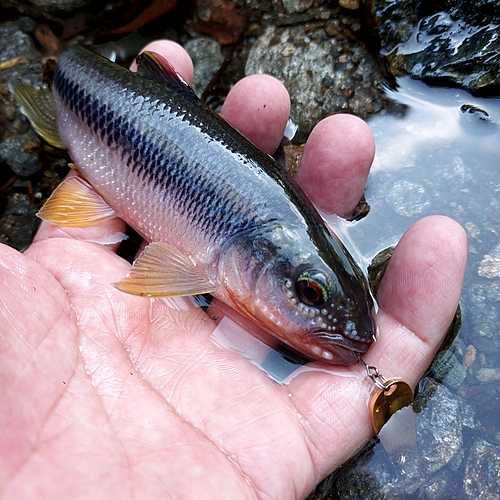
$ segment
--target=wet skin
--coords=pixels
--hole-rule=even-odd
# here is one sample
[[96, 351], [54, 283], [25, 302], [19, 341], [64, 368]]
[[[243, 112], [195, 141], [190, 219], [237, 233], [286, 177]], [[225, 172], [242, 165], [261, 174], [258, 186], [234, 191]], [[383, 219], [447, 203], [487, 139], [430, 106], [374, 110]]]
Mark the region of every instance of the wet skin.
[[[22, 255], [9, 247], [0, 246], [0, 399], [5, 410], [0, 413], [0, 498], [83, 497], [132, 498], [178, 497], [183, 498], [304, 498], [321, 478], [340, 465], [372, 436], [367, 404], [370, 383], [359, 376], [360, 366], [336, 368], [338, 375], [314, 371], [299, 375], [287, 386], [278, 385], [238, 353], [216, 347], [209, 338], [214, 326], [195, 308], [175, 312], [162, 302], [123, 294], [109, 285], [125, 275], [130, 265], [115, 255], [116, 247], [89, 242], [124, 229], [123, 223], [113, 220], [95, 227], [63, 229], [43, 223], [33, 245]], [[399, 376], [414, 386], [430, 362], [454, 314], [459, 297], [466, 259], [466, 237], [460, 226], [448, 218], [435, 216], [420, 220], [409, 229], [397, 246], [378, 292], [380, 311], [377, 317], [379, 340], [363, 358], [389, 376]], [[310, 136], [297, 178], [312, 200], [326, 210], [343, 215], [350, 212], [360, 198], [373, 156], [373, 139], [366, 124], [354, 117], [337, 115], [321, 121]], [[266, 151], [272, 152], [280, 140], [290, 107], [286, 90], [271, 77], [255, 76], [243, 80], [232, 90], [221, 115]], [[193, 68], [186, 53], [173, 43], [159, 42], [153, 49], [168, 57], [189, 82]]]

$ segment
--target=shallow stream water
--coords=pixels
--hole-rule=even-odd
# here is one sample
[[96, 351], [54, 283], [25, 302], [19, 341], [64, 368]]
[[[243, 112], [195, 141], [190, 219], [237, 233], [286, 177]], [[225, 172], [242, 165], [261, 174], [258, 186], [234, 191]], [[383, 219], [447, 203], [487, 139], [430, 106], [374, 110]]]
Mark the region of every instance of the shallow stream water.
[[[417, 413], [417, 445], [407, 456], [390, 457], [376, 440], [350, 465], [330, 479], [325, 498], [477, 498], [477, 491], [486, 491], [493, 498], [500, 493], [498, 482], [500, 467], [500, 425], [497, 417], [500, 404], [498, 389], [500, 378], [500, 196], [500, 99], [478, 99], [458, 89], [433, 88], [409, 78], [398, 79], [397, 89], [387, 89], [388, 98], [399, 104], [397, 112], [379, 115], [368, 122], [375, 136], [377, 152], [366, 190], [370, 213], [359, 222], [344, 222], [335, 217], [327, 218], [365, 270], [377, 252], [396, 244], [412, 223], [430, 214], [446, 215], [458, 221], [467, 230], [469, 241], [468, 263], [461, 302], [462, 326], [456, 338], [441, 351], [420, 385], [415, 409]], [[243, 327], [224, 316], [213, 333], [213, 340], [218, 344], [244, 353], [278, 382], [284, 383], [308, 367], [299, 367], [245, 332]]]

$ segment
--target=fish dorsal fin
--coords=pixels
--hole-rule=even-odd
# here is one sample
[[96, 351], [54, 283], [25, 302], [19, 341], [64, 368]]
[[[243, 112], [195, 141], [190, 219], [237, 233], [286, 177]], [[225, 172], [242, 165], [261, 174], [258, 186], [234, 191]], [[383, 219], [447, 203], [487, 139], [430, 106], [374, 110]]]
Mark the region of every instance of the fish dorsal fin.
[[116, 217], [115, 212], [90, 185], [84, 180], [77, 176], [74, 176], [67, 179], [60, 184], [52, 194], [37, 215], [44, 220], [59, 226], [88, 226], [109, 218]]
[[167, 85], [172, 89], [183, 93], [187, 97], [193, 100], [198, 100], [198, 98], [190, 86], [171, 64], [164, 58], [155, 52], [154, 52], [146, 51], [137, 56], [136, 60], [138, 67], [137, 72], [154, 78], [158, 81]]
[[149, 244], [133, 265], [128, 275], [114, 286], [123, 292], [146, 297], [166, 297], [194, 295], [213, 292], [216, 288], [209, 280], [198, 271], [190, 259], [175, 247], [162, 242], [154, 242]]
[[27, 117], [36, 133], [49, 144], [54, 147], [60, 149], [66, 149], [59, 135], [56, 119], [56, 109], [52, 94], [46, 86], [35, 86], [25, 80], [19, 78], [15, 78], [10, 81], [8, 85], [11, 92], [21, 107], [22, 113]]

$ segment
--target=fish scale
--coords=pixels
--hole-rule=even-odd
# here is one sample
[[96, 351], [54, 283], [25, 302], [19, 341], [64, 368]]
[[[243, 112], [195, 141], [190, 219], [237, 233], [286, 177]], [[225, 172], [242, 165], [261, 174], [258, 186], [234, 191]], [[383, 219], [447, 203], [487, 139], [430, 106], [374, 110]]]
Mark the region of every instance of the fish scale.
[[[144, 296], [160, 297], [210, 292], [277, 338], [311, 358], [337, 364], [350, 364], [357, 361], [357, 354], [366, 352], [374, 338], [373, 301], [366, 278], [340, 241], [327, 227], [321, 217], [299, 187], [274, 159], [260, 150], [201, 102], [160, 56], [148, 52], [139, 57], [139, 74], [135, 74], [82, 47], [74, 46], [61, 55], [56, 66], [53, 89], [59, 135], [55, 131], [55, 123], [46, 127], [45, 116], [36, 117], [36, 111], [24, 109], [37, 131], [51, 138], [54, 145], [65, 144], [79, 171], [93, 188], [76, 179], [55, 192], [42, 211], [44, 218], [57, 224], [87, 223], [117, 214], [150, 243], [134, 264], [128, 276], [114, 285], [121, 290]], [[30, 103], [30, 89], [23, 83], [11, 85], [21, 102]], [[90, 216], [75, 217], [81, 203], [88, 203]], [[71, 206], [73, 196], [80, 205]], [[94, 197], [92, 188], [100, 194]]]
[[[232, 176], [228, 171], [235, 165], [226, 165], [237, 161], [222, 161], [216, 152], [211, 156], [205, 155], [203, 163], [187, 158], [186, 148], [181, 152], [171, 132], [179, 130], [179, 123], [199, 125], [197, 119], [173, 106], [169, 111], [166, 105], [159, 104], [160, 98], [166, 94], [156, 81], [149, 81], [150, 96], [143, 90], [139, 99], [146, 105], [141, 111], [140, 123], [130, 121], [125, 115], [118, 115], [109, 109], [117, 108], [118, 104], [109, 93], [107, 85], [85, 92], [73, 81], [85, 81], [86, 60], [79, 57], [67, 62], [62, 61], [58, 67], [64, 66], [64, 71], [57, 70], [54, 81], [55, 95], [102, 140], [102, 144], [95, 144], [99, 156], [105, 156], [110, 165], [117, 162], [109, 153], [109, 148], [120, 149], [119, 158], [139, 180], [145, 180], [156, 187], [163, 197], [171, 196], [170, 204], [185, 215], [183, 223], [202, 221], [202, 227], [196, 228], [199, 235], [207, 235], [211, 242], [230, 236], [237, 232], [278, 217], [283, 209], [288, 210], [288, 203], [285, 199], [281, 211], [275, 202], [272, 213], [255, 212], [255, 207], [266, 207], [262, 202], [267, 197], [265, 182], [249, 191], [249, 196], [238, 204], [228, 201], [236, 199], [235, 185], [240, 183], [235, 177], [239, 174], [235, 171]], [[204, 149], [208, 140], [206, 134], [198, 134], [191, 148], [194, 157], [196, 150]], [[78, 166], [84, 161], [77, 149], [70, 147], [72, 158]], [[83, 173], [92, 184], [96, 177], [96, 173], [87, 165]], [[116, 100], [138, 99], [134, 96], [134, 90], [128, 90]], [[149, 240], [157, 239], [158, 235], [135, 226]], [[59, 125], [63, 139], [66, 134], [63, 120]], [[100, 187], [99, 192], [106, 197], [105, 187]], [[120, 207], [114, 206], [118, 214], [123, 215]], [[67, 138], [66, 142], [72, 144], [75, 139]], [[158, 196], [150, 193], [152, 199], [158, 200]], [[156, 129], [157, 134], [150, 134]]]

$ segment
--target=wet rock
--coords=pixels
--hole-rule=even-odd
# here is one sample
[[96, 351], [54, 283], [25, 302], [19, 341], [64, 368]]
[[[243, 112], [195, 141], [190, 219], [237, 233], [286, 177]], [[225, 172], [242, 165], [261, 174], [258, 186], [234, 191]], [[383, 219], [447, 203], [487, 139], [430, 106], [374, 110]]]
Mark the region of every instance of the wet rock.
[[464, 491], [469, 499], [482, 499], [487, 500], [500, 498], [500, 448], [482, 439], [478, 439], [472, 444], [467, 458], [463, 480]]
[[[408, 74], [416, 78], [448, 82], [475, 91], [487, 87], [500, 85], [500, 77], [497, 70], [500, 59], [500, 26], [492, 23], [492, 16], [487, 14], [488, 8], [480, 16], [477, 4], [470, 2], [460, 2], [461, 8], [456, 8], [456, 2], [450, 2], [441, 9], [421, 1], [417, 6], [414, 2], [394, 2], [387, 0], [374, 0], [372, 12], [381, 33], [383, 53], [387, 56], [393, 75]], [[485, 2], [491, 4], [495, 3], [498, 11], [498, 2]], [[470, 16], [473, 11], [476, 15]]]
[[301, 12], [305, 11], [313, 5], [313, 0], [282, 0], [283, 6], [286, 12], [290, 14]]
[[351, 42], [346, 38], [339, 39], [331, 35], [342, 32], [337, 21], [330, 21], [325, 25], [314, 29], [310, 26], [278, 27], [269, 27], [251, 48], [245, 70], [245, 74], [266, 73], [275, 76], [286, 86], [290, 94], [292, 103], [291, 117], [299, 126], [298, 141], [302, 142], [317, 122], [325, 116], [340, 112], [350, 112], [363, 117], [382, 109], [381, 76], [375, 60], [372, 55], [359, 45]]
[[344, 8], [351, 10], [357, 10], [360, 6], [360, 1], [358, 0], [339, 0], [339, 5]]
[[430, 492], [434, 492], [430, 498], [439, 498], [439, 492], [452, 489], [455, 481], [453, 473], [459, 468], [463, 460], [462, 449], [462, 427], [460, 416], [461, 401], [445, 387], [428, 378], [424, 383], [414, 405], [420, 411], [417, 415], [417, 438], [415, 447], [412, 452], [398, 458], [387, 456], [378, 444], [365, 456], [339, 475], [335, 488], [336, 495], [343, 499], [358, 499], [403, 498], [416, 492], [422, 487]]
[[441, 351], [436, 356], [430, 368], [432, 374], [437, 381], [446, 383], [449, 387], [457, 387], [466, 379], [466, 369], [459, 362], [454, 354], [449, 351]]
[[13, 215], [25, 215], [29, 210], [31, 204], [29, 198], [29, 196], [25, 193], [16, 193], [11, 199], [11, 205], [8, 211]]
[[417, 214], [425, 214], [430, 206], [430, 200], [423, 185], [405, 180], [400, 180], [395, 182], [387, 197], [388, 201], [393, 204], [393, 207], [397, 214], [406, 217], [411, 217]]
[[420, 500], [442, 500], [448, 498], [452, 498], [453, 496], [452, 490], [450, 490], [450, 486], [453, 487], [454, 481], [453, 473], [449, 470], [445, 470], [439, 472], [426, 483], [419, 488], [416, 497]]
[[42, 9], [45, 9], [49, 11], [60, 12], [70, 12], [81, 8], [89, 4], [93, 0], [30, 0], [32, 4], [33, 4]]
[[422, 404], [427, 405], [422, 410], [418, 420], [419, 426], [417, 440], [420, 444], [422, 456], [418, 466], [423, 468], [426, 474], [432, 473], [440, 469], [451, 461], [462, 447], [462, 431], [459, 411], [461, 404], [460, 400], [445, 387], [428, 379], [424, 384], [424, 389], [416, 404]]
[[467, 369], [473, 365], [476, 359], [477, 351], [478, 350], [474, 347], [475, 346], [471, 344], [467, 346], [463, 359], [462, 363], [465, 369]]
[[22, 176], [30, 176], [39, 170], [42, 166], [39, 154], [41, 143], [37, 136], [31, 131], [22, 135], [13, 136], [6, 139], [0, 143], [0, 157], [11, 169], [15, 173]]
[[184, 47], [193, 60], [194, 68], [193, 88], [198, 96], [201, 96], [214, 75], [220, 67], [223, 61], [220, 44], [216, 41], [207, 37], [198, 37], [188, 41]]
[[478, 269], [478, 275], [490, 279], [496, 278], [500, 278], [500, 243], [488, 253], [484, 257], [479, 264]]
[[13, 61], [17, 58], [23, 57], [27, 60], [41, 57], [37, 50], [31, 37], [19, 28], [18, 23], [6, 23], [0, 27], [0, 62], [5, 63], [8, 61]]
[[496, 381], [500, 380], [500, 369], [498, 368], [483, 368], [479, 369], [476, 375], [477, 380], [481, 382], [489, 382]]

